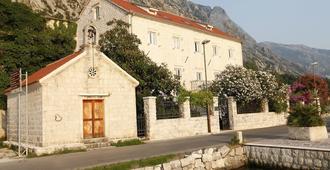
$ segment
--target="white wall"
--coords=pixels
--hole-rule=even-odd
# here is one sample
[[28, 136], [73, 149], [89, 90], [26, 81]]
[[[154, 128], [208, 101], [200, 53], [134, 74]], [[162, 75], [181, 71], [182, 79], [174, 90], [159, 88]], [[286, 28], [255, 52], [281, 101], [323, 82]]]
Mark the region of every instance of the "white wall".
[[[79, 50], [80, 48], [84, 43], [84, 28], [90, 25], [94, 26], [96, 28], [97, 32], [98, 40], [100, 35], [104, 33], [111, 28], [107, 24], [108, 22], [113, 20], [114, 18], [122, 20], [128, 23], [128, 17], [123, 10], [106, 0], [91, 0], [82, 12], [77, 23], [77, 38], [76, 36], [77, 41], [76, 50]], [[100, 18], [96, 19], [95, 20], [94, 14], [95, 16], [95, 6], [99, 6], [100, 8]]]
[[[42, 139], [43, 141], [42, 132], [43, 125], [42, 118], [42, 89], [40, 84], [36, 83], [29, 86], [28, 101], [28, 124], [29, 144], [36, 146], [42, 146]], [[18, 142], [18, 96], [17, 89], [8, 94], [7, 99], [7, 140], [9, 141]], [[25, 99], [25, 94], [21, 94], [21, 121], [20, 125], [21, 133], [21, 142], [26, 144], [26, 132], [27, 126], [26, 122]]]
[[[70, 60], [75, 63], [68, 65], [64, 65], [65, 68], [60, 71], [52, 73], [52, 77], [41, 82], [43, 89], [43, 109], [44, 113], [43, 118], [44, 125], [43, 130], [43, 140], [44, 146], [58, 144], [77, 143], [82, 142], [83, 136], [83, 99], [104, 99], [105, 113], [105, 136], [111, 139], [119, 139], [134, 138], [137, 136], [136, 117], [135, 84], [131, 81], [122, 73], [102, 57], [101, 54], [95, 51], [95, 65], [98, 75], [94, 78], [90, 78], [87, 74], [88, 68], [92, 66], [92, 58], [91, 51], [88, 51], [86, 55], [84, 54], [78, 61]], [[55, 121], [55, 114], [62, 116], [62, 121]], [[97, 94], [110, 94], [110, 96], [98, 97]], [[95, 96], [87, 97], [82, 94], [90, 94]]]
[[[215, 79], [214, 73], [223, 71], [227, 65], [238, 65], [242, 66], [243, 64], [241, 43], [229, 40], [208, 34], [167, 23], [155, 21], [138, 16], [132, 16], [132, 29], [134, 34], [136, 34], [142, 43], [140, 47], [152, 60], [158, 64], [164, 63], [167, 64], [168, 69], [174, 72], [175, 68], [183, 68], [183, 78], [182, 82], [187, 89], [191, 90], [191, 81], [196, 80], [196, 72], [202, 72], [202, 78], [204, 81], [204, 62], [202, 46], [200, 44], [200, 52], [194, 53], [194, 42], [197, 41], [201, 42], [206, 39], [211, 40], [211, 42], [206, 45], [206, 59], [208, 74], [208, 80], [211, 81]], [[149, 38], [148, 31], [157, 32], [157, 45], [153, 45], [149, 44]], [[173, 36], [180, 37], [180, 49], [173, 49]], [[218, 55], [214, 56], [212, 46], [214, 45], [218, 46]], [[229, 59], [229, 49], [234, 50], [234, 56]]]
[[[146, 129], [147, 135], [146, 135], [149, 140], [161, 140], [186, 137], [192, 136], [209, 134], [207, 126], [207, 116], [197, 117], [190, 117], [190, 107], [189, 100], [183, 103], [181, 107], [182, 114], [183, 114], [182, 118], [172, 119], [165, 119], [157, 120], [156, 115], [156, 97], [144, 97], [144, 111], [146, 118]], [[215, 134], [220, 132], [219, 121], [219, 112], [214, 110], [214, 114], [210, 116], [211, 128], [211, 133]], [[217, 97], [214, 101], [214, 108], [217, 104]]]

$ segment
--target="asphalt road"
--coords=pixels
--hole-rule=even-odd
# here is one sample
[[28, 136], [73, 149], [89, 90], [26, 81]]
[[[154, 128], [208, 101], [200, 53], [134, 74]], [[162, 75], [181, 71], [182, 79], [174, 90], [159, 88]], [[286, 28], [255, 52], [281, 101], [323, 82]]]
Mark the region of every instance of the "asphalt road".
[[[220, 134], [194, 137], [172, 140], [151, 142], [143, 145], [132, 146], [119, 148], [110, 148], [94, 150], [86, 152], [76, 153], [35, 158], [0, 163], [0, 170], [46, 170], [81, 169], [98, 165], [103, 165], [137, 159], [141, 159], [153, 156], [187, 152], [210, 146], [222, 145], [229, 142], [235, 132], [231, 132], [227, 131]], [[287, 138], [287, 128], [284, 126], [269, 128], [243, 131], [246, 142], [251, 142], [263, 139], [272, 139]], [[330, 121], [328, 121], [328, 131], [330, 131]]]

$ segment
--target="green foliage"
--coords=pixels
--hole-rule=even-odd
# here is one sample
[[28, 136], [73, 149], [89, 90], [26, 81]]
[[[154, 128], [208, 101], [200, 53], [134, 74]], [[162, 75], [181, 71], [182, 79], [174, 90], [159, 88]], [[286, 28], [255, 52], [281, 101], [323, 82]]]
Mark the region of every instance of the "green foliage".
[[270, 100], [269, 101], [269, 109], [270, 111], [274, 111], [276, 113], [281, 113], [287, 111], [288, 107], [287, 101], [285, 100], [277, 100], [272, 99]]
[[213, 102], [213, 95], [210, 91], [202, 90], [201, 91], [193, 92], [191, 93], [190, 98], [190, 102], [191, 104], [196, 106], [207, 107], [207, 106], [212, 104]]
[[255, 71], [241, 67], [237, 66], [227, 66], [225, 70], [222, 72], [220, 74], [217, 78], [212, 84], [210, 88], [212, 92], [218, 95], [223, 96], [233, 96], [238, 102], [245, 103], [253, 102], [257, 100], [266, 99], [286, 100], [285, 98], [287, 94], [287, 86], [277, 82], [276, 78], [271, 74], [266, 72], [260, 71]]
[[134, 160], [126, 162], [109, 165], [97, 167], [95, 167], [88, 170], [128, 170], [136, 168], [144, 167], [153, 166], [169, 162], [173, 160], [177, 157], [179, 157], [176, 155], [163, 155], [165, 156], [161, 156], [150, 158], [139, 160]]
[[232, 146], [236, 146], [240, 144], [239, 142], [240, 142], [237, 136], [235, 134], [230, 140], [229, 145]]
[[297, 104], [299, 105], [295, 105], [289, 115], [287, 123], [288, 126], [301, 127], [310, 127], [321, 126], [325, 125], [325, 123], [321, 116], [318, 113], [317, 107], [316, 107], [313, 105], [303, 105]]
[[143, 144], [145, 143], [138, 139], [133, 139], [131, 140], [123, 140], [125, 141], [119, 140], [118, 142], [110, 144], [113, 146], [120, 147], [128, 146], [137, 145], [139, 145]]
[[34, 13], [31, 9], [21, 3], [13, 3], [9, 0], [1, 0], [0, 3], [0, 81], [0, 109], [5, 107], [5, 97], [3, 94], [4, 89], [8, 88], [9, 82], [9, 73], [18, 68], [20, 68], [31, 73], [50, 63], [67, 55], [73, 52], [75, 45], [75, 41], [74, 39], [76, 31], [76, 24], [70, 22], [67, 27], [61, 22], [53, 29], [46, 27], [46, 20], [38, 14]]
[[137, 96], [137, 112], [142, 114], [143, 110], [143, 103], [142, 98], [146, 96], [163, 96], [161, 95], [169, 96], [178, 91], [180, 86], [178, 81], [173, 77], [171, 73], [164, 64], [159, 66], [150, 59], [144, 52], [139, 49], [139, 45], [141, 42], [137, 37], [137, 36], [128, 32], [129, 25], [123, 21], [119, 20], [114, 20], [107, 23], [112, 28], [106, 32], [102, 35], [99, 43], [101, 47], [101, 51], [105, 54], [112, 60], [136, 79], [138, 80], [140, 84], [137, 88], [136, 92]]

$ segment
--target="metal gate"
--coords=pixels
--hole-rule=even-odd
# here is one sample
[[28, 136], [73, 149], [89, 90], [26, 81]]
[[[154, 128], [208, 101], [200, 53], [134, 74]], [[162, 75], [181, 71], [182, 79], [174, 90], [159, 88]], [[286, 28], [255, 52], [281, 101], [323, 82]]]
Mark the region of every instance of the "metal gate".
[[220, 96], [218, 102], [219, 100], [219, 117], [220, 129], [223, 130], [229, 130], [230, 128], [229, 112], [228, 107], [228, 101], [227, 97], [223, 96]]
[[137, 133], [138, 137], [143, 138], [146, 136], [146, 124], [145, 115], [143, 114], [137, 114]]

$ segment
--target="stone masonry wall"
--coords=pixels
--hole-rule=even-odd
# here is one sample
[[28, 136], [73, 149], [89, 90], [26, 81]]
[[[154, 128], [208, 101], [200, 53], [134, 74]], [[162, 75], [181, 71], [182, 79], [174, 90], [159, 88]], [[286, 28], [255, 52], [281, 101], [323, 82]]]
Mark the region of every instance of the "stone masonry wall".
[[[207, 123], [207, 116], [199, 117], [191, 117], [190, 112], [190, 105], [188, 100], [181, 105], [181, 110], [183, 114], [182, 118], [172, 119], [167, 119], [157, 120], [156, 115], [156, 97], [144, 97], [144, 110], [146, 118], [146, 124], [147, 138], [150, 140], [159, 140], [176, 138], [206, 134], [208, 134]], [[211, 133], [220, 133], [219, 120], [219, 111], [214, 111], [213, 115], [210, 116], [211, 122]], [[217, 98], [214, 98], [214, 108], [217, 104]]]
[[276, 126], [285, 125], [287, 120], [287, 114], [285, 113], [281, 113], [269, 112], [268, 106], [268, 102], [264, 101], [262, 102], [263, 106], [263, 112], [257, 113], [248, 113], [238, 114], [237, 111], [237, 104], [234, 98], [229, 96], [228, 101], [229, 114], [230, 122], [230, 126], [232, 130], [241, 130], [250, 129], [261, 128], [272, 127]]
[[328, 170], [330, 167], [330, 150], [323, 150], [294, 148], [276, 147], [268, 147], [262, 146], [246, 145], [245, 148], [247, 155], [248, 161], [253, 164], [260, 165], [260, 166], [265, 165], [273, 167], [283, 168], [302, 169], [317, 169]]
[[193, 169], [200, 170], [204, 169], [208, 170], [215, 169], [235, 169], [243, 166], [246, 164], [247, 160], [243, 147], [229, 148], [227, 145], [222, 147], [214, 148], [209, 148], [192, 152], [193, 153], [186, 154], [183, 159], [173, 160], [173, 161], [152, 167], [147, 167], [136, 169], [137, 170], [150, 170], [148, 169], [157, 170], [186, 170]]
[[[25, 99], [25, 95], [23, 92], [21, 95], [21, 119], [20, 123], [21, 143], [27, 143], [27, 134], [28, 136], [28, 144], [35, 146], [42, 146], [42, 90], [41, 86], [37, 83], [34, 84], [29, 86], [28, 97], [28, 121], [26, 121], [26, 117], [25, 104], [26, 104]], [[7, 95], [7, 141], [12, 142], [18, 142], [18, 95], [17, 91], [13, 91]]]
[[0, 110], [0, 139], [5, 137], [6, 135], [6, 112], [4, 110]]

